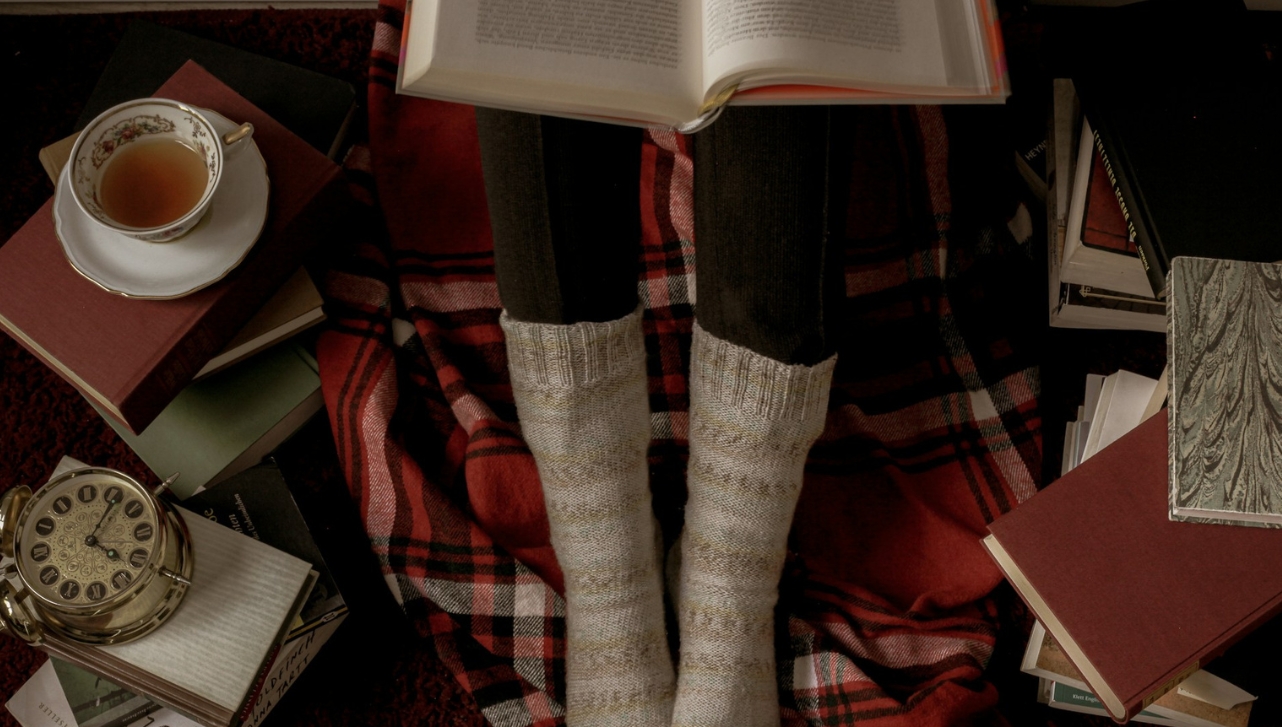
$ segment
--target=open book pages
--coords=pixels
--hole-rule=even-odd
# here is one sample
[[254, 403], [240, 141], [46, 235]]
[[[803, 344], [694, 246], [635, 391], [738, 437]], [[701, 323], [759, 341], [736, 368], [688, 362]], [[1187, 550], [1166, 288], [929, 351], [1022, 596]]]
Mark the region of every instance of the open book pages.
[[415, 0], [407, 4], [398, 89], [400, 93], [531, 112], [690, 129], [707, 120], [726, 102], [752, 104], [1002, 102], [1009, 93], [996, 14], [991, 0], [549, 0], [535, 4], [521, 0], [480, 0], [471, 3]]

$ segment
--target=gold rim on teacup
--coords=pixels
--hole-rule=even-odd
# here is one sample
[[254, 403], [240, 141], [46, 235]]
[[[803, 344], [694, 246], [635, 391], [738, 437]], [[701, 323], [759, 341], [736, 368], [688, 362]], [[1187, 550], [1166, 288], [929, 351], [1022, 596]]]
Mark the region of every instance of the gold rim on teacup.
[[[122, 103], [103, 112], [85, 127], [72, 149], [69, 173], [72, 196], [80, 210], [89, 218], [106, 229], [148, 242], [166, 242], [175, 240], [191, 230], [204, 216], [222, 179], [226, 155], [246, 146], [243, 141], [252, 137], [254, 127], [246, 123], [222, 139], [201, 111], [185, 103], [163, 98], [145, 98]], [[123, 148], [145, 138], [167, 138], [179, 141], [201, 155], [208, 175], [204, 192], [197, 203], [185, 214], [162, 225], [145, 228], [125, 225], [111, 218], [103, 209], [98, 199], [102, 176], [112, 156]]]

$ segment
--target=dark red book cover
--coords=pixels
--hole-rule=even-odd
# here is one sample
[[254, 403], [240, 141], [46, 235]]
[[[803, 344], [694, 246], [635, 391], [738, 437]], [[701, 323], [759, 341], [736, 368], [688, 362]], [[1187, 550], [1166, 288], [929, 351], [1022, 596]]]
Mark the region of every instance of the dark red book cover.
[[1101, 155], [1096, 151], [1092, 156], [1092, 165], [1087, 188], [1081, 237], [1082, 243], [1088, 246], [1105, 249], [1138, 257], [1137, 245], [1129, 236], [1126, 221], [1107, 174]]
[[999, 566], [1115, 717], [1131, 716], [1282, 609], [1282, 530], [1175, 522], [1168, 520], [1167, 415], [1164, 410], [989, 526], [992, 535], [986, 542]]
[[341, 204], [340, 170], [333, 162], [194, 63], [188, 62], [154, 94], [215, 110], [230, 119], [254, 123], [254, 138], [266, 161], [271, 185], [267, 226], [245, 261], [223, 280], [191, 295], [172, 300], [135, 300], [107, 293], [80, 275], [67, 261], [55, 233], [50, 200], [0, 250], [0, 326], [94, 401], [98, 402], [138, 433], [188, 384], [204, 363], [219, 350], [300, 265], [307, 250], [321, 238]]

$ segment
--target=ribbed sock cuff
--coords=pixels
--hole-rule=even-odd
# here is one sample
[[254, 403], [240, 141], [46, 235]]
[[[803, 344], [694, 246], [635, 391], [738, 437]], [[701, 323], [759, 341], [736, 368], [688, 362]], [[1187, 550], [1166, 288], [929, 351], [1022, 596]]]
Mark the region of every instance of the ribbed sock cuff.
[[694, 325], [690, 375], [692, 389], [700, 389], [706, 400], [715, 401], [771, 421], [789, 420], [802, 421], [817, 415], [821, 417], [826, 409], [836, 359], [835, 355], [813, 366], [789, 365], [712, 335], [702, 328], [696, 321]]
[[642, 325], [642, 308], [638, 307], [634, 312], [621, 318], [605, 322], [583, 322], [566, 325], [521, 322], [513, 318], [505, 311], [501, 314], [500, 324], [505, 333], [511, 379], [514, 386], [530, 385], [564, 387], [586, 385], [644, 367], [645, 349]]

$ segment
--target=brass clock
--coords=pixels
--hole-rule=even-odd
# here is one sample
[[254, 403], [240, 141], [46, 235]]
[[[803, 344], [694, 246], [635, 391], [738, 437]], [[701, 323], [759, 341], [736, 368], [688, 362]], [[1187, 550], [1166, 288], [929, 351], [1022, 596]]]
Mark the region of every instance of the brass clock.
[[25, 485], [13, 488], [0, 499], [0, 555], [8, 562], [4, 574], [10, 577], [0, 588], [0, 625], [27, 641], [39, 643], [47, 632], [84, 644], [115, 644], [138, 638], [156, 629], [178, 608], [191, 582], [194, 564], [189, 533], [180, 515], [160, 498], [169, 481], [152, 491], [125, 474], [108, 468], [90, 467], [73, 470], [55, 477], [33, 494]]

